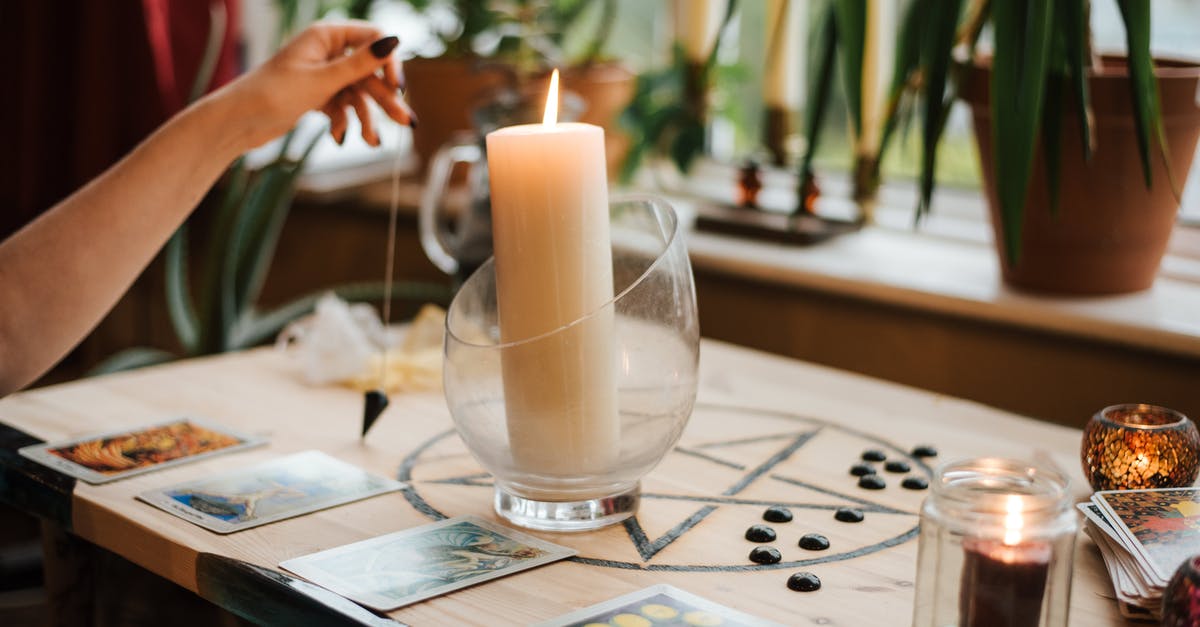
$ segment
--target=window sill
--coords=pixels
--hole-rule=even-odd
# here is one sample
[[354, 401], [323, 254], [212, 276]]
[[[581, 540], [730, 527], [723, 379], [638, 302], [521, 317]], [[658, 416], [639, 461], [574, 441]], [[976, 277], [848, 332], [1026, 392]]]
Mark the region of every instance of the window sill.
[[[914, 231], [874, 226], [809, 247], [782, 245], [696, 231], [688, 236], [693, 265], [699, 270], [738, 276], [766, 283], [812, 290], [926, 311], [1200, 359], [1200, 281], [1188, 278], [1198, 276], [1195, 260], [1169, 255], [1155, 285], [1147, 291], [1130, 295], [1095, 297], [1061, 297], [1038, 295], [1013, 289], [1002, 282], [994, 249], [989, 243], [965, 238], [940, 237]], [[692, 212], [694, 200], [675, 199], [688, 212]]]

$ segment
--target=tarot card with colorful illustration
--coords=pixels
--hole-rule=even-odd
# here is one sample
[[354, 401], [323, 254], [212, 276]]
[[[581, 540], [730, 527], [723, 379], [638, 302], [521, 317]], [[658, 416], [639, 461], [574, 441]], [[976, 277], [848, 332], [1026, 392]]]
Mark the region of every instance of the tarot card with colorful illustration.
[[101, 484], [218, 455], [246, 449], [264, 444], [265, 438], [246, 435], [196, 418], [185, 417], [132, 429], [127, 429], [61, 442], [32, 445], [19, 449], [20, 454], [39, 463], [92, 484]]
[[139, 494], [137, 498], [195, 524], [221, 534], [235, 532], [401, 489], [405, 484], [367, 473], [361, 469], [317, 451], [307, 451], [216, 476]]
[[279, 566], [367, 607], [382, 611], [389, 611], [409, 604], [572, 556], [577, 551], [546, 542], [474, 516], [460, 516], [285, 561]]
[[576, 611], [536, 625], [536, 627], [584, 627], [596, 625], [653, 625], [657, 627], [690, 627], [698, 625], [729, 627], [779, 627], [778, 623], [767, 621], [719, 604], [669, 585], [659, 584]]
[[1200, 553], [1200, 488], [1170, 488], [1166, 489], [1111, 491], [1098, 492], [1092, 497], [1124, 540], [1123, 544], [1138, 561], [1145, 564], [1153, 578], [1150, 583], [1157, 587], [1164, 586], [1181, 563], [1189, 556]]

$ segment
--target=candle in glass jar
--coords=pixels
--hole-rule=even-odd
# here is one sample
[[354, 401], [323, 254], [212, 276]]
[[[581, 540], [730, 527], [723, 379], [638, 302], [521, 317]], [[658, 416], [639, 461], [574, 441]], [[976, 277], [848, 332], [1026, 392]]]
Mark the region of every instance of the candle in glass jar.
[[553, 74], [544, 123], [506, 127], [486, 135], [490, 181], [497, 296], [501, 342], [513, 344], [502, 351], [502, 369], [509, 440], [514, 463], [521, 471], [544, 476], [570, 477], [602, 472], [610, 468], [618, 453], [619, 427], [615, 379], [616, 368], [612, 308], [605, 305], [614, 297], [603, 128], [587, 124], [557, 122], [557, 71]]
[[1005, 534], [1002, 541], [991, 539], [967, 539], [963, 541], [964, 558], [959, 604], [960, 614], [959, 627], [1031, 627], [1039, 624], [1052, 550], [1050, 543], [1034, 540], [1022, 540], [1022, 529], [1024, 525], [1022, 496], [1010, 495], [1006, 502]]

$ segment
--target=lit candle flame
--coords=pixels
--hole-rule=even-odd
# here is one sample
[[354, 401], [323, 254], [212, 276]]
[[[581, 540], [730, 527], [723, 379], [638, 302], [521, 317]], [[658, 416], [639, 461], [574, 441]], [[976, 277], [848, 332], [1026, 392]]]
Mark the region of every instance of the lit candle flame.
[[553, 127], [556, 123], [557, 119], [558, 101], [558, 93], [559, 73], [556, 68], [552, 73], [543, 119], [543, 125], [547, 127]]
[[1003, 543], [1008, 546], [1016, 546], [1020, 541], [1022, 536], [1021, 533], [1024, 523], [1022, 514], [1023, 506], [1022, 498], [1017, 495], [1009, 495], [1006, 503], [1005, 532]]

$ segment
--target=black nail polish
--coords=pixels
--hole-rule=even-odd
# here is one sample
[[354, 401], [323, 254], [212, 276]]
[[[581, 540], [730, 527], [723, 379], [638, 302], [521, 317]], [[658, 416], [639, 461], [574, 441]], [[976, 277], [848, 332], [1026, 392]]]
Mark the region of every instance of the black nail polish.
[[394, 36], [389, 36], [380, 39], [371, 44], [370, 49], [373, 55], [377, 58], [382, 59], [386, 57], [395, 49], [398, 44], [398, 37]]

